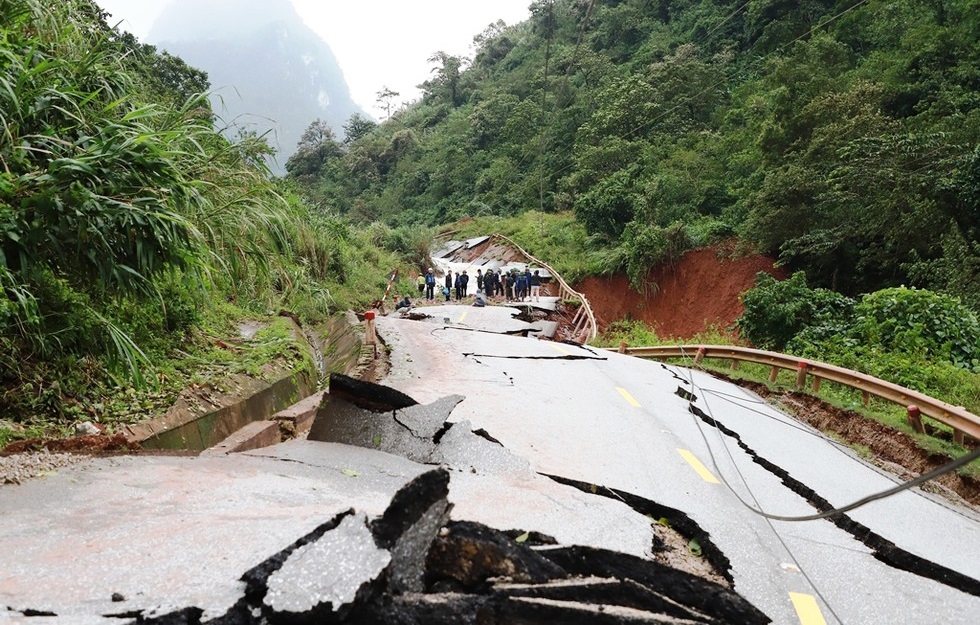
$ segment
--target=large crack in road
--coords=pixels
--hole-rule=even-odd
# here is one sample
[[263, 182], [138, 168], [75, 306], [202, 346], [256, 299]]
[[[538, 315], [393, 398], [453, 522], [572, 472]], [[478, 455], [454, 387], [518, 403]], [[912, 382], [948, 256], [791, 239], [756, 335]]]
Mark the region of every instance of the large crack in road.
[[[872, 550], [873, 556], [880, 561], [892, 567], [924, 577], [975, 596], [980, 596], [980, 581], [904, 550], [866, 526], [856, 521], [845, 513], [838, 513], [826, 519]], [[729, 437], [756, 463], [778, 478], [789, 489], [803, 498], [820, 513], [831, 513], [835, 508], [831, 503], [812, 488], [794, 477], [786, 470], [758, 453], [744, 442], [740, 434], [690, 402], [689, 411], [704, 423], [719, 430], [723, 434]]]
[[[583, 545], [559, 546], [552, 537], [533, 528], [495, 529], [477, 522], [456, 520], [441, 524], [427, 551], [422, 584], [391, 585], [374, 581], [372, 592], [364, 594], [345, 613], [340, 622], [452, 623], [477, 621], [483, 623], [548, 623], [555, 622], [622, 623], [629, 622], [764, 623], [770, 620], [734, 591], [701, 577], [639, 556]], [[315, 440], [360, 445], [400, 454], [418, 462], [439, 464], [448, 481], [452, 475], [480, 473], [486, 470], [474, 457], [489, 454], [485, 466], [515, 466], [515, 460], [499, 441], [484, 430], [471, 431], [466, 423], [449, 423], [449, 414], [462, 398], [454, 395], [426, 405], [404, 406], [409, 402], [398, 396], [386, 406], [377, 398], [389, 395], [383, 386], [368, 384], [349, 385], [343, 379], [336, 385], [344, 390], [323, 405], [310, 436]], [[719, 574], [728, 579], [727, 560], [711, 543], [708, 535], [683, 513], [622, 492], [616, 497], [649, 526], [647, 515], [666, 516], [690, 536], [702, 539], [709, 562], [720, 565]], [[394, 498], [384, 517], [416, 519], [418, 510], [435, 504], [408, 487]], [[548, 476], [555, 482], [588, 494], [587, 488], [559, 476]], [[390, 550], [397, 532], [376, 541], [379, 547]], [[392, 569], [406, 557], [392, 550]], [[410, 553], [426, 550], [423, 540], [416, 540]], [[454, 458], [467, 457], [466, 466], [454, 464]], [[316, 618], [328, 618], [321, 609]]]

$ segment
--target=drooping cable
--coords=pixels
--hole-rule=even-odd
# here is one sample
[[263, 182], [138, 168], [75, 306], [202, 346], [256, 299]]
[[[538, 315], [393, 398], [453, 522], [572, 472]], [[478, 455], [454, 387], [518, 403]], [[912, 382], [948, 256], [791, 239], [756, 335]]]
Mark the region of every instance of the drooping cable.
[[[701, 427], [700, 420], [695, 416], [714, 468], [720, 474], [719, 478], [723, 483], [743, 505], [753, 512], [768, 519], [791, 522], [803, 522], [831, 518], [875, 501], [881, 500], [929, 481], [944, 474], [949, 473], [980, 458], [980, 447], [942, 466], [896, 486], [879, 492], [873, 493], [848, 504], [815, 514], [798, 516], [774, 514], [753, 506], [741, 497], [722, 474], [714, 454]], [[704, 389], [695, 383], [692, 375], [689, 381], [693, 387], [704, 395]], [[709, 418], [714, 422], [718, 423], [705, 400]], [[725, 449], [731, 454], [726, 443]]]

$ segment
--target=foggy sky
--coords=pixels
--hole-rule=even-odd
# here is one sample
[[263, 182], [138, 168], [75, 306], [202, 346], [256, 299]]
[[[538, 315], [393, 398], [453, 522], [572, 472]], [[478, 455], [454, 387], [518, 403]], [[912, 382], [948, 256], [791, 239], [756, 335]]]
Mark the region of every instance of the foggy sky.
[[[425, 60], [438, 50], [451, 54], [471, 56], [472, 38], [496, 20], [502, 19], [509, 25], [524, 21], [529, 15], [528, 8], [533, 0], [292, 0], [297, 11], [307, 24], [329, 44], [342, 68], [353, 99], [366, 111], [378, 117], [380, 111], [376, 104], [376, 93], [386, 86], [400, 93], [399, 101], [412, 101], [420, 95], [415, 86], [430, 77], [432, 66]], [[147, 42], [153, 22], [170, 0], [96, 0], [98, 4], [113, 16], [109, 23], [124, 21], [119, 26]], [[239, 7], [263, 0], [223, 0]]]

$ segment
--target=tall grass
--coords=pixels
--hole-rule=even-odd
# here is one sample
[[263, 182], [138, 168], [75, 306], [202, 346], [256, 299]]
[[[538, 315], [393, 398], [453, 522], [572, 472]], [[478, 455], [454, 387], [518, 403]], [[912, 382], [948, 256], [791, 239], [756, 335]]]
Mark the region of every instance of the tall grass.
[[[191, 350], [207, 309], [219, 314], [271, 315], [285, 309], [313, 322], [346, 307], [359, 307], [381, 296], [388, 272], [402, 261], [400, 254], [378, 247], [367, 233], [312, 210], [282, 189], [263, 164], [270, 149], [261, 138], [244, 134], [235, 142], [219, 134], [205, 92], [182, 98], [164, 93], [163, 105], [147, 100], [149, 93], [159, 97], [160, 81], [149, 85], [152, 57], [135, 55], [99, 17], [101, 11], [89, 0], [52, 3], [41, 0], [0, 1], [0, 292], [0, 413], [14, 415], [96, 414], [114, 387], [154, 387], [180, 369], [170, 364]], [[186, 82], [175, 76], [174, 84], [193, 84], [200, 75], [176, 62], [167, 67], [188, 72]]]

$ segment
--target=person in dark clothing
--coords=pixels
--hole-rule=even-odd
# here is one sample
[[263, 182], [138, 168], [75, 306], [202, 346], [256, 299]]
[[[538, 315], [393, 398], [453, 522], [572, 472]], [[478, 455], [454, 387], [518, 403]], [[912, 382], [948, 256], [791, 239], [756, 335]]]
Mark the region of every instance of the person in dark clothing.
[[454, 282], [451, 270], [447, 270], [444, 281], [444, 286], [443, 293], [447, 302], [450, 301], [451, 293], [454, 287]]
[[493, 297], [494, 293], [494, 273], [492, 269], [488, 269], [484, 277], [484, 284], [483, 289], [486, 297]]
[[465, 269], [460, 276], [461, 290], [462, 296], [463, 298], [467, 297], [468, 293], [467, 293], [469, 277]]
[[541, 281], [539, 273], [536, 269], [531, 277], [530, 285], [531, 291], [531, 296], [533, 301], [540, 301], [540, 293]]
[[516, 280], [515, 286], [516, 290], [516, 296], [519, 301], [524, 301], [527, 293], [528, 287], [528, 283], [524, 273], [518, 273]]
[[412, 305], [410, 300], [408, 296], [405, 296], [402, 300], [397, 303], [395, 309], [396, 312], [402, 309], [406, 309], [406, 310], [410, 309]]
[[430, 267], [425, 275], [426, 298], [429, 300], [434, 300], [434, 290], [436, 282], [433, 272], [432, 268]]
[[506, 282], [506, 299], [511, 302], [514, 298], [516, 280], [514, 271], [512, 271], [507, 273], [505, 278]]
[[476, 280], [477, 290], [480, 291], [484, 289], [484, 278], [482, 270], [478, 269], [476, 275]]
[[460, 301], [462, 297], [462, 282], [461, 278], [462, 274], [457, 273], [454, 281], [454, 285], [455, 297], [456, 301]]

